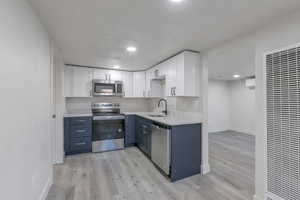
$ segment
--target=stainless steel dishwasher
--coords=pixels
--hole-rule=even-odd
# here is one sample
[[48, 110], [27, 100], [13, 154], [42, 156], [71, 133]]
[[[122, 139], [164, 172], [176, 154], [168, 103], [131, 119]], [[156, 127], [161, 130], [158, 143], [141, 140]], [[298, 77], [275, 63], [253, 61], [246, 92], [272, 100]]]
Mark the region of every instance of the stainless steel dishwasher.
[[151, 158], [154, 163], [162, 170], [168, 175], [170, 174], [170, 158], [171, 154], [170, 135], [170, 128], [166, 126], [158, 124], [154, 124], [152, 125], [151, 146]]

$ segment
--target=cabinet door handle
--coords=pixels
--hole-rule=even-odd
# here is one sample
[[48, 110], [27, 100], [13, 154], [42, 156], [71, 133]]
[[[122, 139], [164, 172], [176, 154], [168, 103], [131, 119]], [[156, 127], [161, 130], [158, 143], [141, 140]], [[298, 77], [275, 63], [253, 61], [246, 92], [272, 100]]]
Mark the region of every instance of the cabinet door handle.
[[176, 96], [176, 87], [174, 87], [174, 96]]
[[78, 130], [75, 132], [80, 133], [86, 132], [86, 130]]
[[82, 143], [75, 143], [75, 145], [80, 146], [86, 145], [86, 143], [84, 142], [80, 142]]
[[145, 97], [145, 91], [143, 91], [143, 97]]
[[78, 122], [86, 122], [86, 120], [75, 120]]

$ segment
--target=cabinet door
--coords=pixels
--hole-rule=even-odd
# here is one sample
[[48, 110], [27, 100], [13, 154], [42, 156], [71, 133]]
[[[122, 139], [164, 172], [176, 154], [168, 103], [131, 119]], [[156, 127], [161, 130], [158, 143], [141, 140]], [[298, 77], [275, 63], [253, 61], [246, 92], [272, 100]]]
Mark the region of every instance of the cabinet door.
[[72, 97], [72, 82], [73, 68], [66, 66], [64, 68], [64, 97]]
[[111, 69], [108, 73], [108, 79], [111, 81], [122, 81], [122, 77], [123, 79], [122, 75], [123, 75], [122, 71], [112, 70]]
[[145, 72], [134, 72], [133, 75], [133, 96], [136, 97], [144, 97], [146, 96], [145, 85], [145, 81], [146, 77], [145, 76]]
[[175, 95], [174, 91], [176, 87], [177, 77], [176, 79], [177, 71], [177, 66], [176, 57], [173, 57], [165, 62], [166, 67], [168, 72], [166, 76], [166, 86], [165, 95], [168, 96], [173, 96]]
[[91, 97], [92, 81], [92, 76], [93, 72], [92, 69], [88, 68], [78, 67], [66, 66], [65, 71], [65, 97]]
[[[175, 67], [176, 72], [175, 79], [175, 85], [174, 92], [175, 96], [185, 96], [185, 60], [184, 53], [182, 53], [175, 57], [176, 69]], [[192, 75], [188, 78], [192, 80], [195, 75], [196, 77], [196, 74], [190, 74]]]
[[124, 93], [125, 93], [124, 97], [133, 97], [133, 72], [123, 72], [123, 79]]
[[141, 124], [141, 118], [137, 116], [135, 118], [135, 141], [138, 147], [141, 145], [141, 141], [142, 137], [141, 138], [142, 134], [141, 136], [142, 131]]
[[110, 79], [109, 78], [108, 74], [108, 70], [100, 69], [94, 69], [93, 72], [93, 79], [106, 80]]
[[146, 84], [145, 82], [146, 87], [145, 85], [146, 89], [145, 89], [146, 91], [146, 95], [147, 97], [151, 97], [151, 81], [153, 78], [153, 68], [152, 68], [146, 71]]
[[135, 141], [136, 143], [135, 136], [135, 115], [129, 115], [125, 117], [125, 143], [126, 147], [134, 145]]

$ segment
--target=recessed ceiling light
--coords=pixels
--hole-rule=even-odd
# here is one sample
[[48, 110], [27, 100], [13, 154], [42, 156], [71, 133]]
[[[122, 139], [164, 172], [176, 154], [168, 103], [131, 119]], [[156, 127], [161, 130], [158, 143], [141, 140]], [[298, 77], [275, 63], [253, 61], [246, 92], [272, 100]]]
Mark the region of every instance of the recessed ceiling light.
[[241, 76], [237, 74], [236, 74], [232, 76], [235, 78], [239, 78]]
[[129, 52], [136, 52], [137, 50], [137, 48], [133, 46], [129, 46], [125, 49]]
[[115, 69], [119, 69], [121, 67], [118, 65], [114, 65], [113, 68]]
[[184, 1], [182, 0], [169, 0], [176, 3]]

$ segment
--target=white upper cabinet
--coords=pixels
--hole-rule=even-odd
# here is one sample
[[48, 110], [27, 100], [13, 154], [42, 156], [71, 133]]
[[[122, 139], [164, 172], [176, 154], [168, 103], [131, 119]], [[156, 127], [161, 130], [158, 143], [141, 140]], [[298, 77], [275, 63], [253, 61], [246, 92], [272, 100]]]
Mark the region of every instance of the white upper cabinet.
[[93, 69], [93, 79], [104, 80], [108, 80], [109, 76], [108, 78], [109, 70], [101, 69]]
[[109, 70], [108, 73], [108, 79], [111, 81], [122, 81], [123, 79], [123, 75], [122, 71], [113, 70]]
[[64, 74], [64, 96], [67, 97], [91, 97], [92, 82], [93, 76], [93, 70], [89, 68], [67, 66], [66, 66], [65, 65]]
[[174, 58], [171, 58], [165, 62], [165, 65], [167, 69], [166, 81], [165, 96], [175, 96], [174, 92], [176, 87], [177, 81], [177, 76], [176, 78], [177, 73], [177, 69], [178, 61], [177, 63], [178, 58], [176, 57], [172, 57]]
[[145, 84], [146, 78], [146, 72], [142, 71], [140, 72], [133, 72], [133, 96], [136, 97], [146, 97], [146, 82]]
[[150, 97], [152, 96], [151, 91], [151, 80], [155, 77], [154, 72], [154, 68], [151, 68], [147, 70], [146, 73], [146, 89], [145, 93], [146, 97]]
[[166, 96], [177, 96], [196, 97], [200, 96], [200, 69], [201, 65], [200, 60], [200, 56], [198, 53], [190, 52], [184, 52], [172, 58], [167, 61], [168, 69], [166, 84]]
[[133, 72], [126, 72], [124, 71], [122, 75], [123, 79], [124, 95], [124, 97], [134, 97], [133, 94]]
[[135, 72], [124, 72], [116, 70], [95, 69], [79, 67], [65, 66], [65, 78], [64, 93], [65, 97], [91, 97], [92, 81], [94, 79], [98, 79], [108, 81], [123, 81], [125, 97], [156, 97], [171, 96], [194, 97], [200, 97], [200, 78], [201, 74], [200, 72], [201, 66], [200, 59], [200, 55], [197, 53], [185, 51], [167, 60], [162, 63], [145, 71]]
[[113, 70], [99, 69], [94, 69], [93, 72], [93, 79], [97, 79], [106, 81], [110, 82], [108, 81], [122, 81], [122, 75], [123, 75], [122, 71]]

